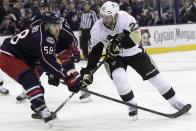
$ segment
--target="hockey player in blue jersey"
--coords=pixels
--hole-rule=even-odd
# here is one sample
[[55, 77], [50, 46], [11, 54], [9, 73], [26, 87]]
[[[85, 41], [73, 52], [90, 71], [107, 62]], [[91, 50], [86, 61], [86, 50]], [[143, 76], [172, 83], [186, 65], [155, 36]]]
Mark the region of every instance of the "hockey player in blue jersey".
[[[62, 65], [67, 69], [75, 69], [75, 63], [79, 62], [80, 60], [80, 52], [78, 48], [77, 47], [77, 40], [73, 32], [70, 27], [67, 23], [65, 19], [62, 23], [62, 27], [59, 34], [58, 41], [55, 52], [58, 57], [59, 55], [60, 60], [62, 61]], [[41, 20], [41, 14], [42, 14], [47, 11], [51, 11], [52, 7], [52, 2], [49, 0], [41, 0], [40, 3], [40, 15], [34, 16], [34, 18], [30, 27], [35, 26], [40, 24]], [[51, 85], [58, 86], [59, 84], [59, 79], [55, 76], [49, 73], [45, 73], [48, 75], [48, 83]], [[92, 101], [92, 100], [89, 93], [86, 93], [81, 91], [81, 96], [78, 98], [83, 102], [88, 102]], [[22, 102], [26, 99], [28, 98], [25, 91], [24, 91], [16, 98], [18, 102]], [[36, 69], [37, 69], [39, 73], [38, 75], [41, 76], [44, 71], [43, 71], [42, 67], [38, 65]]]
[[57, 39], [59, 35], [60, 29], [60, 25], [61, 25], [59, 16], [53, 12], [47, 12], [42, 16], [42, 20], [41, 24], [25, 30], [16, 35], [4, 40], [3, 44], [0, 51], [0, 67], [3, 71], [20, 84], [21, 84], [26, 91], [26, 93], [30, 100], [31, 104], [31, 108], [42, 117], [45, 122], [51, 121], [54, 117], [52, 112], [47, 108], [44, 97], [44, 89], [41, 84], [38, 77], [34, 71], [35, 70], [36, 62], [39, 61], [44, 70], [54, 75], [63, 80], [66, 85], [67, 85], [69, 90], [77, 93], [79, 90], [79, 83], [78, 72], [75, 70], [67, 70], [62, 67], [61, 63], [59, 63], [54, 53], [55, 47], [58, 40]]

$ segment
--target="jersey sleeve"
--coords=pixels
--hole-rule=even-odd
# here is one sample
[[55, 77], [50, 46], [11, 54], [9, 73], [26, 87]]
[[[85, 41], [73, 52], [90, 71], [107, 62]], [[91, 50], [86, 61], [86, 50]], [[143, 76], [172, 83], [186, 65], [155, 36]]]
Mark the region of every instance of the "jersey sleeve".
[[66, 41], [66, 43], [70, 46], [68, 47], [77, 46], [78, 42], [77, 43], [77, 39], [74, 34], [70, 27], [66, 24], [63, 24], [63, 26], [61, 30], [62, 30], [62, 38], [60, 38]]
[[57, 44], [55, 53], [57, 53], [57, 54], [65, 50], [66, 49], [68, 49], [77, 48], [78, 44], [77, 38], [75, 36], [73, 32], [70, 27], [66, 24], [63, 24], [62, 29], [61, 27], [60, 33], [59, 40]]
[[88, 59], [87, 67], [89, 70], [93, 70], [97, 65], [102, 55], [103, 50], [104, 46], [103, 43], [99, 42], [98, 44], [94, 46], [89, 54]]
[[90, 32], [91, 39], [90, 40], [90, 45], [89, 46], [91, 50], [94, 46], [96, 46], [100, 41], [101, 43], [100, 37], [99, 39], [99, 34], [98, 29], [99, 31], [98, 27], [99, 29], [97, 21], [93, 26]]
[[138, 27], [139, 29], [138, 24], [134, 17], [130, 15], [126, 12], [123, 12], [122, 16], [122, 18], [123, 16], [122, 21], [125, 21], [121, 23], [123, 23], [122, 27], [123, 25], [123, 29], [128, 31], [131, 32], [138, 29]]

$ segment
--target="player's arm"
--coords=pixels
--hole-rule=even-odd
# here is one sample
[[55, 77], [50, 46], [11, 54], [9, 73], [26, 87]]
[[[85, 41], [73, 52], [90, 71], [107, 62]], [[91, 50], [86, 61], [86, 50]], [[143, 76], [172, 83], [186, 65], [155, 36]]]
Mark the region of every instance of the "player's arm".
[[135, 22], [131, 23], [130, 23], [127, 28], [126, 27], [123, 31], [124, 35], [124, 38], [122, 40], [122, 44], [126, 44], [122, 46], [124, 46], [128, 48], [129, 48], [135, 45], [140, 43], [141, 41], [141, 34], [138, 24]]
[[128, 26], [132, 27], [129, 29], [129, 36], [131, 39], [135, 44], [139, 44], [141, 41], [141, 32], [137, 23], [133, 23]]
[[135, 45], [140, 43], [141, 41], [141, 33], [138, 26], [137, 22], [132, 20], [131, 22], [130, 20], [128, 24], [127, 22], [124, 26], [123, 32], [120, 33], [115, 35], [116, 36], [111, 36], [110, 41], [109, 39], [109, 43], [107, 47], [106, 52], [111, 56], [115, 56], [119, 55], [120, 51], [121, 53], [123, 49], [126, 49], [134, 47]]
[[91, 70], [94, 69], [97, 65], [97, 64], [99, 61], [102, 55], [103, 50], [104, 46], [102, 42], [100, 42], [95, 46], [93, 47], [88, 56], [88, 61], [86, 69], [87, 68]]
[[50, 38], [50, 39], [51, 44], [50, 42], [49, 44], [46, 40], [41, 42], [40, 45], [39, 49], [40, 51], [38, 52], [39, 60], [41, 64], [47, 72], [48, 72], [65, 80], [66, 78], [67, 80], [67, 74], [66, 72], [62, 67], [60, 63], [59, 64], [55, 56], [54, 49], [55, 42], [53, 38], [51, 37], [47, 37]]
[[93, 81], [93, 76], [90, 77], [91, 72], [97, 65], [101, 57], [104, 46], [104, 45], [98, 35], [99, 33], [99, 29], [96, 23], [95, 23], [92, 28], [90, 32], [91, 36], [90, 42], [91, 42], [90, 46], [91, 50], [88, 57], [88, 60], [86, 68], [82, 68], [80, 72], [81, 74], [81, 84], [82, 86], [86, 86], [90, 85]]
[[103, 43], [99, 42], [98, 44], [94, 46], [89, 54], [88, 59], [87, 67], [86, 68], [82, 68], [80, 72], [81, 74], [81, 82], [82, 86], [87, 86], [91, 84], [92, 84], [93, 80], [93, 76], [90, 77], [91, 72], [97, 65], [102, 55], [103, 50], [104, 46]]
[[[77, 86], [79, 82], [77, 77], [79, 73], [75, 70], [74, 71], [72, 70], [68, 71], [62, 68], [61, 64], [58, 62], [55, 56], [54, 50], [55, 44], [52, 39], [51, 40], [47, 40], [51, 42], [49, 43], [46, 41], [41, 42], [40, 45], [39, 58], [41, 64], [47, 72], [48, 72], [54, 75], [55, 76], [59, 77], [60, 79], [64, 80], [65, 84], [67, 85], [69, 90], [74, 92], [78, 92], [79, 90], [79, 86]], [[52, 37], [48, 37], [45, 39], [50, 38]]]
[[64, 22], [62, 26], [62, 29], [63, 33], [61, 35], [63, 36], [61, 37], [68, 41], [66, 41], [67, 43], [66, 44], [66, 48], [69, 49], [70, 48], [77, 47], [78, 46], [78, 42], [77, 39], [74, 34], [69, 25], [65, 22]]
[[124, 26], [124, 28], [123, 32], [125, 36], [122, 43], [126, 45], [123, 45], [128, 48], [129, 48], [135, 45], [140, 43], [141, 41], [141, 34], [138, 23], [137, 22], [134, 17], [133, 17], [130, 15], [126, 13], [125, 16], [126, 14], [126, 23], [125, 21], [123, 28]]
[[[70, 61], [70, 60], [77, 63], [78, 62], [80, 61], [80, 52], [78, 48], [77, 49], [78, 43], [78, 42], [73, 32], [68, 25], [64, 23], [62, 28], [61, 30], [60, 37], [60, 41], [64, 41], [64, 43], [60, 42], [57, 46], [56, 51], [58, 55], [58, 57], [62, 63], [67, 62], [65, 61]], [[63, 51], [61, 50], [64, 49]]]

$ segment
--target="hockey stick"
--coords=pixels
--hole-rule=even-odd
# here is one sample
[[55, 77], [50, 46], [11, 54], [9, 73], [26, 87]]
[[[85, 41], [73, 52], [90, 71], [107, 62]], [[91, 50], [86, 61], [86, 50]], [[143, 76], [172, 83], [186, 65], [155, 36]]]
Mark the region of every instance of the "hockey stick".
[[68, 96], [70, 97], [66, 98], [66, 100], [53, 112], [56, 114], [60, 111], [69, 100], [73, 97], [75, 93], [74, 92], [70, 95]]
[[104, 64], [109, 57], [108, 55], [105, 55], [105, 58], [98, 64], [99, 65], [95, 67], [94, 70], [92, 70], [90, 75], [88, 76], [90, 77], [100, 68], [102, 64]]
[[[66, 99], [53, 113], [52, 111], [53, 119], [57, 118], [56, 117], [56, 114], [64, 107], [69, 100], [73, 97], [75, 93], [74, 92], [67, 97], [69, 98], [66, 98]], [[42, 117], [37, 113], [35, 113], [31, 115], [32, 118], [37, 119], [42, 119]]]
[[[62, 107], [73, 97], [75, 93], [72, 93], [59, 107], [54, 111], [55, 115], [59, 110], [61, 110]], [[90, 78], [101, 66], [101, 65], [110, 57], [106, 56], [105, 57], [99, 64], [95, 69], [94, 67], [94, 69], [89, 76]], [[60, 83], [65, 84], [63, 82]], [[83, 88], [85, 88], [84, 86]]]
[[87, 93], [89, 93], [99, 97], [104, 98], [108, 100], [109, 100], [122, 104], [129, 106], [145, 111], [155, 114], [170, 118], [176, 118], [186, 113], [190, 110], [191, 106], [190, 104], [185, 105], [183, 108], [175, 113], [171, 114], [162, 113], [157, 111], [153, 110], [143, 107], [129, 103], [119, 100], [118, 100], [114, 98], [109, 97], [98, 93], [83, 89], [80, 89], [83, 91]]
[[[53, 113], [55, 119], [56, 117], [56, 115], [66, 104], [74, 95], [75, 93], [74, 92], [67, 98], [66, 99], [59, 107], [58, 105], [58, 107]], [[97, 65], [99, 66], [95, 66], [97, 67], [93, 69], [95, 70], [92, 70], [90, 75], [88, 76], [91, 77], [101, 66], [101, 65], [105, 63], [105, 61], [110, 57], [106, 55], [104, 59]], [[35, 119], [42, 119], [40, 115], [36, 113], [34, 115], [33, 113], [31, 117]], [[60, 83], [65, 84], [63, 81], [60, 81]], [[82, 88], [86, 88], [84, 87], [86, 86], [82, 87]]]

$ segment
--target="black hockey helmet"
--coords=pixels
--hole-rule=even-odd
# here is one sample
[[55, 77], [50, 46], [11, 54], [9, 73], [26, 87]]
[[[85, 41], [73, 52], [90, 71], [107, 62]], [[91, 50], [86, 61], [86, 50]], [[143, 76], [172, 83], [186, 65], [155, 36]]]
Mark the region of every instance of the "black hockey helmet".
[[40, 0], [40, 7], [44, 7], [45, 6], [50, 7], [51, 5], [51, 0]]
[[54, 11], [52, 12], [46, 12], [42, 15], [42, 19], [43, 23], [50, 24], [61, 24], [61, 17]]

